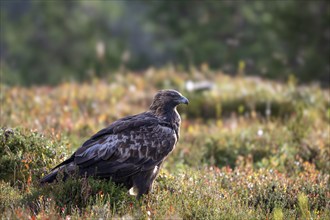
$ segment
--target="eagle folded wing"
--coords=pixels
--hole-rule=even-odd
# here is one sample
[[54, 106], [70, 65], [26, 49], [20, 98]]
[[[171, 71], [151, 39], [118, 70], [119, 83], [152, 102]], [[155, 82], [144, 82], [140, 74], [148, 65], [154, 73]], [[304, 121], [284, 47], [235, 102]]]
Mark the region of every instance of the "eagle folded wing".
[[172, 151], [177, 139], [176, 134], [172, 128], [167, 124], [154, 117], [145, 114], [141, 115], [128, 117], [115, 122], [107, 128], [100, 131], [87, 141], [78, 149], [74, 155], [74, 162], [79, 168], [80, 172], [101, 177], [110, 177], [116, 179], [120, 179], [128, 177], [142, 171], [149, 170], [162, 163], [166, 156]]

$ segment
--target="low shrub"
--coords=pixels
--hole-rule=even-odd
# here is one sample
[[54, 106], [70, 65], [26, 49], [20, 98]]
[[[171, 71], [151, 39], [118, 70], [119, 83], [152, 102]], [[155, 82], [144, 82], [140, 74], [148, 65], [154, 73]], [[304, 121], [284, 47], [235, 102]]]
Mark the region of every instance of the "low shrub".
[[22, 129], [16, 128], [17, 129], [2, 128], [0, 131], [0, 180], [10, 183], [11, 185], [15, 185], [22, 187], [29, 185], [40, 178], [44, 172], [49, 170], [53, 166], [62, 158], [65, 156], [65, 149], [61, 141], [57, 141], [43, 137], [40, 133], [27, 131]]
[[22, 195], [20, 191], [16, 188], [12, 186], [10, 186], [10, 184], [5, 182], [1, 180], [0, 183], [0, 212], [3, 212], [6, 208], [11, 207], [13, 208], [17, 206], [22, 198]]
[[114, 209], [114, 213], [124, 215], [127, 207], [132, 203], [137, 200], [133, 197], [128, 195], [127, 189], [117, 185], [110, 181], [106, 180], [99, 180], [91, 178], [70, 178], [63, 182], [58, 182], [44, 185], [40, 188], [36, 188], [29, 194], [27, 194], [23, 200], [23, 203], [27, 204], [35, 214], [39, 214], [40, 210], [44, 210], [47, 206], [47, 202], [51, 201], [55, 204], [55, 208], [58, 213], [62, 213], [64, 215], [71, 214], [75, 212], [83, 213], [85, 209], [90, 209], [91, 207], [96, 205], [100, 207], [107, 206], [111, 209]]

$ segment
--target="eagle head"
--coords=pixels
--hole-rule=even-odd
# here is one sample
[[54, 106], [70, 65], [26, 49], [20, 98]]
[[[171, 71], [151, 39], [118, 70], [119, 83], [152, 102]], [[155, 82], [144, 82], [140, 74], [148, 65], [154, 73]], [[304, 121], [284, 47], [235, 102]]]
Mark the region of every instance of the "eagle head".
[[154, 97], [153, 101], [150, 107], [150, 110], [158, 113], [162, 113], [167, 111], [175, 109], [176, 106], [180, 104], [188, 104], [189, 102], [189, 100], [181, 94], [178, 92], [174, 90], [160, 90]]

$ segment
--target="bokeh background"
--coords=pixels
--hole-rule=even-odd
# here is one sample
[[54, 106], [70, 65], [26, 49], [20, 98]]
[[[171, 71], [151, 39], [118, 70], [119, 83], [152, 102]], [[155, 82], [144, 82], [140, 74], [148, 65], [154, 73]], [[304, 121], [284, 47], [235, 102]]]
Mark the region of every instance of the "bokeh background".
[[268, 78], [286, 80], [292, 74], [303, 83], [314, 81], [329, 86], [330, 28], [330, 10], [328, 1], [197, 1], [149, 1], [145, 0], [125, 1], [16, 1], [2, 0], [1, 5], [1, 80], [6, 83], [27, 85], [38, 84], [55, 84], [69, 80], [87, 80], [93, 77], [105, 77], [117, 70], [127, 69], [137, 71], [142, 71], [150, 67], [161, 67], [167, 65], [172, 65], [189, 71], [192, 67], [199, 68], [206, 65], [211, 69], [221, 70], [228, 74], [235, 74], [243, 69], [245, 74], [258, 75]]

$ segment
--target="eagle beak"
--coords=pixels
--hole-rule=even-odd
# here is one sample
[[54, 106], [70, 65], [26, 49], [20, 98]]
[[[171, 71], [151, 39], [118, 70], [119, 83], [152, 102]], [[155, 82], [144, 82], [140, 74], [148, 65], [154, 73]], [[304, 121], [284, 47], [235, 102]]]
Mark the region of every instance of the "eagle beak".
[[182, 96], [180, 100], [180, 103], [188, 105], [189, 103], [189, 101], [186, 97]]

